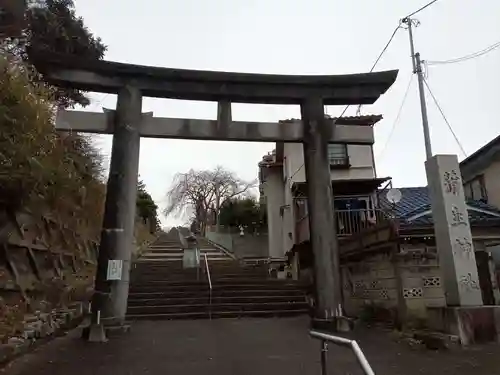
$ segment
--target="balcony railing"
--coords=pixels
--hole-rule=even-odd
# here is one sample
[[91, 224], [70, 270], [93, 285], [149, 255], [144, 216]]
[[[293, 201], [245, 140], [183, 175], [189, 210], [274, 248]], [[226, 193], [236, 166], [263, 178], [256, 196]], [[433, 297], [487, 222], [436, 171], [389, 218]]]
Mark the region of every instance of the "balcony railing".
[[337, 156], [333, 157], [329, 157], [329, 164], [331, 168], [348, 167], [349, 165], [349, 158], [346, 156]]
[[[384, 211], [377, 209], [354, 209], [350, 210], [335, 210], [336, 220], [336, 232], [339, 237], [343, 237], [350, 236], [377, 225], [389, 219], [387, 215]], [[310, 234], [309, 229], [309, 221], [307, 215], [297, 221], [297, 243], [299, 243], [309, 239]]]
[[386, 215], [383, 211], [376, 209], [360, 209], [356, 210], [336, 210], [336, 218], [337, 234], [340, 236], [350, 235], [361, 232], [363, 230], [374, 226], [378, 223], [387, 219]]

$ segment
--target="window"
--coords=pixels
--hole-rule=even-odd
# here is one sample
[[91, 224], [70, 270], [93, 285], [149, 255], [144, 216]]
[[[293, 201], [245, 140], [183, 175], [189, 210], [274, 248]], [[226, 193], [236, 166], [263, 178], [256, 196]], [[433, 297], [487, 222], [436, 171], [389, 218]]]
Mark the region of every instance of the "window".
[[481, 175], [476, 177], [472, 180], [468, 182], [464, 185], [464, 193], [466, 198], [469, 199], [478, 201], [481, 200], [487, 203], [487, 195], [484, 181], [484, 177], [485, 176]]
[[466, 199], [471, 200], [473, 199], [471, 184], [470, 183], [466, 183], [464, 186], [464, 194]]
[[345, 144], [329, 144], [328, 147], [328, 158], [331, 166], [348, 166], [348, 160], [347, 145]]

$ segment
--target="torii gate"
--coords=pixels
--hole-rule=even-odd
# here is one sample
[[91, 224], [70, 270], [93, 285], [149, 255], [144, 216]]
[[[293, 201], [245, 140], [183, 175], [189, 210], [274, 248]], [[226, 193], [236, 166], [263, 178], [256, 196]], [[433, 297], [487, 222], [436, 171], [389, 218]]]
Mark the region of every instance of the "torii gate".
[[[366, 133], [360, 133], [347, 125], [335, 125], [332, 120], [325, 119], [324, 105], [372, 104], [393, 84], [397, 76], [397, 70], [373, 73], [325, 76], [300, 76], [255, 74], [186, 70], [142, 66], [105, 61], [89, 61], [73, 57], [53, 55], [40, 55], [35, 58], [38, 70], [54, 85], [89, 91], [118, 94], [117, 109], [103, 114], [62, 110], [57, 117], [57, 127], [62, 130], [113, 134], [113, 144], [92, 311], [92, 325], [98, 333], [96, 339], [105, 338], [103, 326], [124, 326], [128, 295], [130, 263], [132, 251], [140, 140], [141, 136], [170, 138], [237, 141], [278, 141], [303, 143], [308, 193], [309, 218], [311, 231], [311, 243], [315, 259], [315, 276], [317, 291], [317, 303], [314, 322], [335, 328], [341, 313], [341, 292], [337, 238], [335, 230], [327, 146], [330, 141], [354, 144], [373, 144], [372, 129], [366, 128]], [[169, 119], [154, 118], [152, 113], [141, 114], [142, 96], [190, 100], [213, 101], [218, 103], [218, 120]], [[302, 121], [271, 123], [233, 122], [231, 118], [231, 102], [273, 104], [300, 104]], [[122, 276], [120, 280], [106, 280], [109, 260], [123, 260]]]

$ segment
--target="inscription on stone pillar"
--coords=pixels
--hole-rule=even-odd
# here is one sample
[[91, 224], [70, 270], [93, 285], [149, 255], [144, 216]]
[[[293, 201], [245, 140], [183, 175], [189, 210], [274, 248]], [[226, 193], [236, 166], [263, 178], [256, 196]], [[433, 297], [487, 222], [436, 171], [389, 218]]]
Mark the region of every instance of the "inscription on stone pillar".
[[482, 305], [482, 297], [479, 285], [477, 269], [467, 208], [464, 195], [458, 160], [455, 155], [437, 155], [426, 162], [427, 176], [432, 206], [436, 244], [439, 252], [440, 266], [443, 276], [447, 305], [452, 306], [473, 306]]

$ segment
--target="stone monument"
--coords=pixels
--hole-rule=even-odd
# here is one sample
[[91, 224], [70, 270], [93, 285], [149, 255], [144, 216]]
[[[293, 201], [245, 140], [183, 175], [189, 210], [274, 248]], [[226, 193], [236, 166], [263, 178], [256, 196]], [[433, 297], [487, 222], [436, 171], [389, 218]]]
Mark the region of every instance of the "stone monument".
[[427, 171], [434, 223], [436, 244], [438, 250], [447, 306], [478, 306], [483, 304], [481, 292], [479, 285], [477, 268], [471, 232], [458, 160], [456, 155], [436, 155], [425, 163]]

